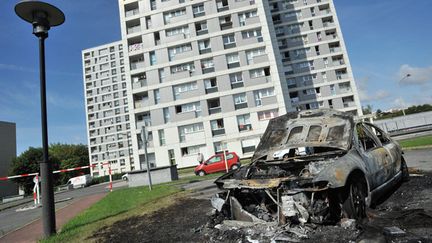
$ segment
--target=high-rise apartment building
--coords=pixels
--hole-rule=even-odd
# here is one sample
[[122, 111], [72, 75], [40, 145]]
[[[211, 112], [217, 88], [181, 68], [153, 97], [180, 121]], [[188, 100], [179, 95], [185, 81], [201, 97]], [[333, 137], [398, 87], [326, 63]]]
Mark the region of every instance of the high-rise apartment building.
[[208, 156], [226, 149], [237, 152], [242, 158], [251, 155], [267, 125], [269, 119], [295, 109], [304, 110], [325, 107], [361, 114], [361, 110], [357, 92], [342, 35], [332, 0], [145, 0], [119, 0], [127, 93], [129, 98], [130, 123], [133, 157], [134, 161], [145, 162], [141, 131], [144, 126], [147, 131], [147, 141], [148, 158], [152, 166], [162, 166], [176, 163], [180, 167], [196, 165], [198, 151]]
[[100, 163], [110, 163], [112, 168], [113, 173], [119, 173], [135, 169], [133, 161], [132, 141], [131, 138], [133, 129], [131, 129], [128, 95], [127, 90], [127, 79], [124, 60], [124, 55], [122, 42], [115, 42], [109, 44], [85, 50], [82, 53], [86, 112], [90, 163], [98, 166], [91, 169], [92, 175], [99, 176], [108, 174], [108, 166], [100, 167]]

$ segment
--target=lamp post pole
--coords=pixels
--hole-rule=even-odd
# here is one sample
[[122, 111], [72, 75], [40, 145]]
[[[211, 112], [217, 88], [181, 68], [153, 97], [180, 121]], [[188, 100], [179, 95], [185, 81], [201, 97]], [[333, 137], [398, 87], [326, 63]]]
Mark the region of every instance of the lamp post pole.
[[53, 26], [61, 25], [65, 19], [63, 12], [56, 7], [44, 2], [36, 1], [22, 1], [15, 5], [15, 11], [18, 16], [24, 20], [32, 24], [33, 28], [33, 34], [38, 38], [39, 44], [40, 81], [41, 115], [42, 137], [43, 159], [40, 164], [40, 168], [42, 187], [42, 215], [43, 227], [45, 238], [56, 233], [56, 226], [55, 211], [53, 187], [52, 169], [52, 165], [49, 161], [48, 148], [47, 108], [46, 101], [46, 86], [45, 63], [45, 40], [48, 36], [48, 30]]
[[[399, 83], [405, 79], [411, 77], [411, 74], [407, 73], [409, 74], [406, 74], [403, 78], [399, 80]], [[405, 104], [401, 104], [402, 106], [403, 117], [404, 116], [406, 116], [405, 111]], [[401, 102], [405, 103], [404, 102], [401, 98]]]

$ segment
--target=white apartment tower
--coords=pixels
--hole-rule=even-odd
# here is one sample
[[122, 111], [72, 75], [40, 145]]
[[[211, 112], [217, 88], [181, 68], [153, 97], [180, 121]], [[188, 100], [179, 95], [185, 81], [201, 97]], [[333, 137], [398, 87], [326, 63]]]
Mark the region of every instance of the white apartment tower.
[[[206, 157], [225, 149], [237, 152], [241, 158], [251, 155], [267, 125], [269, 119], [292, 110], [318, 109], [325, 107], [361, 114], [361, 108], [348, 57], [332, 0], [144, 0], [119, 0], [126, 86], [129, 102], [130, 126], [133, 160], [145, 164], [145, 159], [141, 134], [142, 127], [146, 128], [148, 136], [148, 159], [152, 166], [158, 167], [173, 164], [183, 167], [197, 165], [196, 154], [201, 151]], [[86, 49], [84, 56], [90, 51]]]
[[127, 171], [134, 170], [133, 156], [131, 134], [132, 130], [131, 127], [128, 103], [128, 97], [126, 80], [127, 80], [125, 68], [123, 46], [122, 42], [117, 42], [85, 50], [82, 53], [86, 111], [89, 152], [91, 165], [96, 165], [91, 170], [91, 174], [97, 176], [108, 175], [108, 166], [104, 165], [101, 169], [100, 164], [105, 163], [110, 163], [113, 173], [119, 173]]

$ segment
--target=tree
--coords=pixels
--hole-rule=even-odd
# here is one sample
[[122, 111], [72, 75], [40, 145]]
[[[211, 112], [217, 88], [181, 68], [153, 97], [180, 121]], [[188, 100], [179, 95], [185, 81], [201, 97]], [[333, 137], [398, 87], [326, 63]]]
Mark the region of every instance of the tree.
[[[43, 159], [43, 153], [42, 148], [38, 148], [30, 147], [30, 148], [17, 157], [13, 159], [10, 170], [9, 174], [13, 175], [17, 175], [31, 173], [39, 172], [40, 163]], [[16, 183], [23, 187], [26, 194], [28, 194], [32, 192], [34, 185], [32, 176], [27, 176], [29, 177], [25, 177], [13, 179]], [[58, 163], [54, 161], [50, 155], [49, 159], [49, 163], [52, 163], [54, 169], [58, 169]]]
[[363, 114], [365, 115], [372, 114], [373, 110], [373, 108], [369, 103], [366, 107], [362, 107]]
[[[57, 143], [55, 144], [51, 144], [49, 150], [50, 155], [58, 161], [61, 169], [65, 169], [72, 168], [89, 165], [89, 158], [87, 146], [82, 144], [63, 144]], [[70, 178], [81, 175], [90, 173], [90, 169], [83, 169], [85, 170], [72, 171], [65, 173], [60, 174], [59, 183], [61, 184], [66, 184], [69, 179]]]
[[[72, 168], [89, 165], [89, 160], [87, 146], [81, 144], [77, 145], [69, 144], [61, 144], [51, 144], [49, 148], [49, 161], [53, 166], [53, 170]], [[16, 175], [39, 172], [40, 171], [39, 164], [43, 158], [42, 148], [37, 148], [31, 147], [13, 160], [11, 166], [9, 174]], [[66, 184], [69, 178], [84, 174], [88, 174], [90, 169], [83, 169], [85, 170], [72, 171], [64, 173], [56, 174], [53, 175], [54, 185]], [[26, 177], [14, 179], [15, 182], [22, 186], [27, 194], [31, 193], [34, 185], [32, 176]]]

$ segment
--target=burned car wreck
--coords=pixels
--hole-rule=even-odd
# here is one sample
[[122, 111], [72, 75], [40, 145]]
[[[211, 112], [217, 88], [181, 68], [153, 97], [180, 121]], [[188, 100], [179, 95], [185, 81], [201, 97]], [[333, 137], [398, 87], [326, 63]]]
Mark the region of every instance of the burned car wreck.
[[336, 223], [342, 218], [361, 219], [366, 217], [366, 209], [375, 203], [381, 194], [408, 176], [408, 172], [400, 146], [381, 130], [372, 124], [361, 122], [355, 122], [350, 114], [332, 110], [318, 110], [289, 113], [271, 120], [252, 158], [251, 164], [221, 176], [215, 182], [223, 192], [212, 198], [212, 206], [228, 220], [245, 221], [256, 223], [266, 223], [271, 222], [279, 225], [313, 223], [319, 224]]

